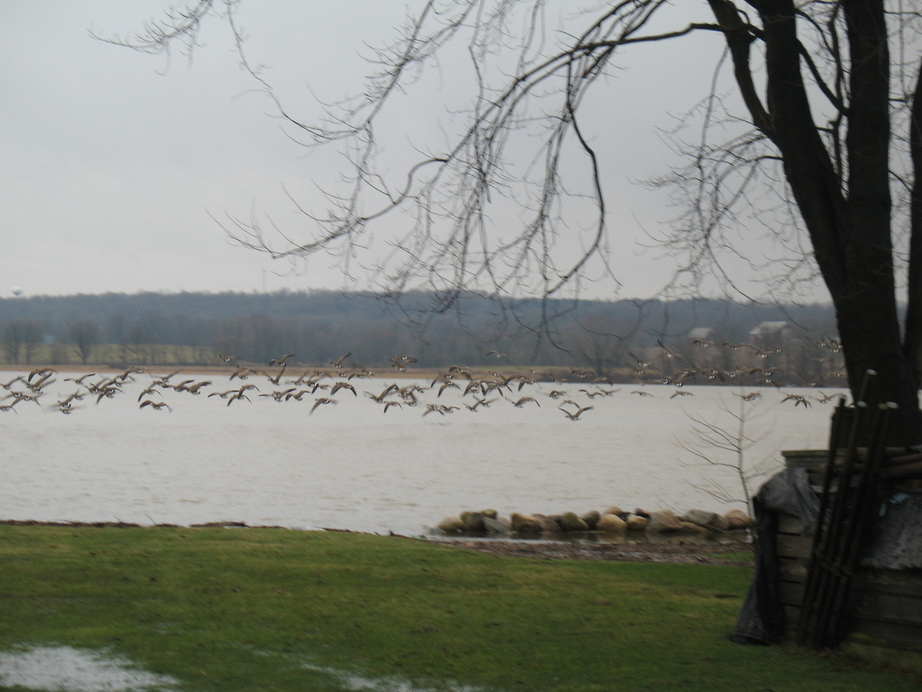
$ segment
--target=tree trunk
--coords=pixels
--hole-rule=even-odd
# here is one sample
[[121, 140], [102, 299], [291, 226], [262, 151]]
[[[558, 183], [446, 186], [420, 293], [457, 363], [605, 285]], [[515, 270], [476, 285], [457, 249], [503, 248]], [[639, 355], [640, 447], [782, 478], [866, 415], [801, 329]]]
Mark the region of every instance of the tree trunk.
[[[837, 169], [816, 127], [802, 73], [801, 45], [796, 34], [797, 11], [793, 0], [764, 0], [754, 4], [763, 19], [766, 69], [766, 108], [756, 98], [751, 83], [738, 75], [751, 75], [748, 50], [740, 47], [745, 28], [729, 10], [730, 4], [720, 0], [710, 0], [716, 16], [726, 29], [737, 75], [755, 124], [777, 146], [782, 158], [785, 175], [809, 234], [818, 266], [833, 299], [852, 394], [873, 406], [890, 400], [900, 406], [889, 429], [888, 444], [898, 445], [922, 443], [922, 416], [918, 402], [919, 374], [910, 348], [904, 348], [897, 306], [891, 227], [891, 204], [889, 170], [890, 124], [888, 39], [882, 0], [843, 0], [848, 39], [849, 86], [848, 125], [845, 144], [846, 170]], [[876, 373], [866, 394], [861, 391], [868, 369]]]
[[[845, 357], [851, 391], [855, 400], [864, 399], [872, 408], [889, 401], [900, 406], [893, 416], [889, 427], [888, 444], [896, 446], [922, 443], [922, 414], [919, 409], [918, 396], [919, 382], [911, 365], [903, 353], [895, 311], [888, 308], [894, 301], [869, 300], [868, 295], [860, 293], [835, 302], [839, 333]], [[867, 390], [862, 392], [868, 370], [874, 371], [874, 376], [867, 379]]]

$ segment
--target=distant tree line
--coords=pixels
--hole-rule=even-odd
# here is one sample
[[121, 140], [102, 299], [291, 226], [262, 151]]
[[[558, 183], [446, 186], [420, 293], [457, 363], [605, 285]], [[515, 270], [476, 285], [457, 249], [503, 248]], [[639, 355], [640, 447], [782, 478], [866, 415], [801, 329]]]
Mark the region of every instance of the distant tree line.
[[271, 293], [156, 293], [21, 297], [0, 300], [0, 339], [3, 345], [2, 360], [5, 364], [64, 363], [163, 364], [215, 365], [226, 355], [238, 361], [264, 364], [283, 353], [295, 353], [294, 361], [308, 366], [325, 365], [349, 351], [352, 366], [386, 368], [397, 353], [417, 358], [416, 367], [438, 368], [451, 365], [583, 368], [603, 377], [626, 374], [638, 368], [637, 360], [666, 355], [675, 362], [660, 363], [662, 372], [692, 362], [726, 370], [753, 362], [767, 366], [752, 347], [743, 358], [739, 344], [768, 348], [765, 335], [753, 336], [762, 323], [783, 324], [784, 355], [772, 354], [773, 364], [783, 357], [785, 375], [792, 383], [824, 377], [842, 364], [829, 344], [836, 344], [832, 309], [825, 305], [789, 306], [744, 305], [717, 300], [645, 301], [585, 301], [555, 304], [550, 312], [558, 316], [547, 324], [548, 305], [539, 300], [514, 302], [513, 309], [472, 293], [445, 314], [428, 309], [438, 297], [424, 293], [409, 294], [396, 301], [370, 293], [298, 292], [283, 291]]

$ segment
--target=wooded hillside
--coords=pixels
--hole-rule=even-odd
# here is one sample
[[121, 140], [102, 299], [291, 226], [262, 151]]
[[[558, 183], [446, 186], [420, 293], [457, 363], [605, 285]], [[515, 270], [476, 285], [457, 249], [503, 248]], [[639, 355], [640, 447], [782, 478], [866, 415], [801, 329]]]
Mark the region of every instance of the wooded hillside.
[[57, 363], [172, 364], [219, 365], [219, 355], [230, 355], [242, 362], [265, 363], [283, 353], [296, 353], [292, 361], [307, 365], [324, 365], [350, 351], [353, 366], [386, 367], [397, 353], [418, 358], [417, 367], [437, 368], [455, 364], [474, 366], [545, 366], [589, 368], [601, 376], [634, 368], [653, 352], [725, 367], [740, 363], [739, 344], [745, 343], [751, 357], [758, 358], [757, 350], [785, 346], [785, 376], [787, 383], [807, 382], [837, 367], [834, 318], [830, 306], [786, 306], [744, 305], [715, 300], [582, 302], [578, 303], [523, 301], [502, 305], [478, 295], [468, 295], [451, 311], [440, 313], [430, 311], [438, 296], [419, 292], [394, 300], [368, 293], [286, 292], [267, 293], [157, 293], [19, 297], [0, 300], [0, 362], [7, 364]]

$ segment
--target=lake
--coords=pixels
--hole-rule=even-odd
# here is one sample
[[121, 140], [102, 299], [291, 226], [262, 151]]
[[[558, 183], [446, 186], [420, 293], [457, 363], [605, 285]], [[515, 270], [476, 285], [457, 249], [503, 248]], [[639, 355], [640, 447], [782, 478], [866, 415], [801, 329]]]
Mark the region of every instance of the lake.
[[[18, 520], [195, 524], [222, 521], [300, 528], [329, 528], [414, 535], [463, 510], [495, 508], [502, 514], [602, 510], [615, 504], [623, 508], [727, 511], [742, 497], [735, 469], [708, 463], [688, 448], [694, 447], [713, 462], [736, 464], [736, 455], [710, 444], [693, 431], [696, 418], [736, 437], [741, 394], [760, 394], [746, 405], [746, 467], [764, 478], [781, 468], [781, 449], [825, 448], [833, 404], [819, 401], [842, 390], [645, 385], [526, 384], [489, 392], [463, 393], [464, 379], [439, 394], [440, 383], [390, 377], [354, 378], [333, 394], [331, 385], [345, 378], [321, 380], [327, 388], [286, 400], [276, 393], [295, 386], [295, 372], [275, 385], [263, 374], [243, 380], [189, 372], [172, 376], [170, 383], [209, 380], [194, 393], [163, 388], [142, 394], [161, 373], [136, 373], [109, 397], [87, 394], [64, 413], [55, 403], [103, 378], [97, 374], [76, 385], [73, 373], [57, 372], [36, 402], [24, 400], [0, 415], [4, 479], [0, 489], [0, 519]], [[392, 390], [381, 400], [401, 403], [387, 408], [374, 400], [390, 385], [420, 387], [414, 407]], [[245, 384], [256, 384], [239, 399], [218, 395]], [[566, 413], [586, 406], [593, 406], [573, 421]], [[784, 397], [793, 394], [806, 397], [809, 407]], [[21, 381], [10, 386], [10, 391], [26, 390]], [[488, 402], [471, 410], [476, 396]], [[167, 404], [157, 410], [143, 401]], [[5, 372], [4, 383], [17, 374]]]

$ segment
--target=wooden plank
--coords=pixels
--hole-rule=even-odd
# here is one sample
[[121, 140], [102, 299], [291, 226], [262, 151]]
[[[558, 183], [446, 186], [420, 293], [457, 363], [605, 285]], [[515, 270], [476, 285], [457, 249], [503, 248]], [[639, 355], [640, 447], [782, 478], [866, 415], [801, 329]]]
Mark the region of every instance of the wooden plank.
[[779, 598], [782, 605], [786, 605], [801, 606], [804, 597], [805, 587], [804, 583], [783, 582], [779, 582], [778, 586]]
[[911, 647], [898, 647], [889, 642], [860, 635], [846, 639], [840, 645], [842, 652], [868, 662], [877, 664], [887, 668], [894, 668], [922, 677], [922, 651]]
[[781, 580], [800, 583], [805, 583], [808, 573], [808, 561], [801, 559], [779, 558], [779, 576]]
[[845, 639], [851, 641], [869, 637], [896, 648], [904, 648], [915, 651], [922, 651], [922, 627], [902, 623], [888, 622], [881, 622], [857, 618], [851, 621]]
[[812, 538], [790, 535], [780, 534], [776, 536], [776, 551], [779, 557], [809, 559], [812, 551]]
[[902, 623], [919, 627], [920, 631], [919, 636], [922, 637], [922, 598], [876, 591], [857, 591], [854, 614], [857, 618], [883, 622]]
[[862, 590], [883, 591], [922, 598], [922, 570], [893, 570], [864, 568], [859, 571], [855, 580], [856, 587]]
[[784, 619], [784, 630], [793, 636], [793, 635], [796, 630], [800, 614], [801, 608], [793, 605], [784, 605], [782, 608]]
[[785, 514], [778, 514], [778, 533], [785, 534], [804, 535], [804, 526], [800, 519], [794, 516]]

